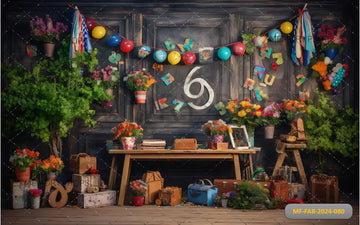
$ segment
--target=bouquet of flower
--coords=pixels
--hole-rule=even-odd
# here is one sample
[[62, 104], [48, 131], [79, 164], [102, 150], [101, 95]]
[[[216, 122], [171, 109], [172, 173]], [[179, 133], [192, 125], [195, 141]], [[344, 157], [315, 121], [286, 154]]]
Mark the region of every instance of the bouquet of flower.
[[66, 32], [68, 27], [62, 23], [61, 22], [57, 22], [54, 28], [52, 20], [48, 14], [46, 16], [46, 24], [43, 19], [38, 17], [37, 16], [30, 21], [30, 25], [32, 30], [33, 39], [46, 43], [54, 43], [55, 41], [60, 39], [60, 34]]
[[126, 122], [121, 123], [115, 127], [114, 126], [111, 130], [114, 134], [114, 140], [124, 137], [133, 137], [138, 138], [138, 137], [143, 135], [142, 130], [143, 132], [143, 128], [136, 123], [134, 122], [130, 122], [124, 121]]
[[203, 130], [208, 136], [217, 135], [222, 135], [226, 136], [228, 133], [228, 131], [231, 132], [231, 128], [228, 126], [226, 124], [223, 120], [219, 119], [221, 120], [209, 121], [203, 125], [202, 124], [201, 130]]
[[108, 89], [117, 86], [120, 75], [119, 72], [116, 67], [108, 66], [98, 71], [94, 71], [94, 72], [92, 76], [89, 77], [97, 79], [97, 83], [98, 85], [102, 85], [104, 89]]
[[[344, 25], [343, 27], [335, 28], [330, 25], [326, 28], [327, 27], [323, 24], [322, 23], [320, 30], [317, 35], [318, 38], [323, 39], [321, 43], [321, 50], [324, 51], [330, 49], [339, 49], [340, 54], [343, 50], [343, 46], [347, 41], [346, 37], [342, 37], [342, 36], [346, 30], [346, 26]], [[335, 33], [336, 30], [336, 35]]]
[[34, 198], [39, 197], [41, 196], [42, 190], [40, 189], [29, 189], [30, 197], [30, 198]]
[[306, 117], [308, 113], [307, 108], [308, 110], [308, 107], [304, 101], [291, 100], [287, 99], [286, 101], [285, 99], [281, 105], [281, 109], [282, 113], [286, 115], [286, 117], [288, 120], [292, 120], [298, 118], [304, 118]]
[[136, 71], [131, 71], [128, 75], [123, 78], [123, 82], [124, 81], [127, 88], [132, 91], [147, 91], [150, 86], [154, 83], [156, 83], [156, 82], [153, 76], [148, 72], [147, 73], [145, 69], [142, 70], [140, 69]]
[[64, 164], [62, 160], [58, 157], [57, 159], [54, 155], [50, 155], [48, 159], [43, 160], [43, 164], [42, 166], [44, 173], [49, 174], [47, 173], [55, 172], [56, 176], [57, 175], [61, 173], [63, 168], [64, 168]]
[[280, 117], [281, 113], [280, 108], [280, 104], [277, 103], [270, 100], [268, 101], [270, 104], [264, 108], [263, 109], [262, 113], [261, 122], [263, 126], [270, 126], [268, 125], [274, 126], [278, 125], [281, 123], [281, 119]]
[[26, 148], [23, 149], [16, 149], [13, 155], [10, 157], [10, 161], [11, 163], [14, 168], [17, 167], [22, 171], [26, 171], [29, 166], [36, 161], [39, 155], [39, 152], [32, 151]]
[[229, 117], [230, 122], [239, 125], [237, 126], [245, 125], [248, 133], [252, 134], [254, 130], [257, 126], [261, 125], [261, 121], [262, 109], [260, 105], [250, 103], [248, 98], [245, 98], [245, 100], [240, 102], [239, 103], [237, 99], [235, 100], [229, 101], [226, 107], [230, 114], [230, 119]]
[[34, 163], [30, 164], [31, 170], [31, 179], [34, 180], [40, 175], [44, 173], [43, 167], [42, 167], [44, 163], [43, 162], [42, 160], [36, 160]]
[[147, 184], [141, 180], [137, 180], [135, 181], [131, 181], [130, 184], [130, 189], [134, 197], [135, 196], [144, 196], [147, 188]]
[[230, 197], [230, 192], [226, 192], [228, 193], [223, 193], [221, 197], [221, 199], [229, 199]]

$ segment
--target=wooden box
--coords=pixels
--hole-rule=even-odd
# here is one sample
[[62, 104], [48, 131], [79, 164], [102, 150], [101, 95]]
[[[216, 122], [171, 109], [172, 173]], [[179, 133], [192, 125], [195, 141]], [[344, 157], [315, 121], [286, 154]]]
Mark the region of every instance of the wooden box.
[[[237, 185], [242, 183], [243, 182], [242, 180], [228, 179], [215, 179], [214, 181], [214, 185], [218, 187], [218, 195], [220, 196], [224, 193], [235, 191], [236, 191], [237, 187]], [[269, 181], [248, 181], [249, 183], [249, 185], [256, 185], [258, 184], [262, 186], [270, 189], [271, 182]]]
[[116, 191], [114, 190], [106, 190], [106, 191], [94, 193], [83, 193], [79, 194], [77, 204], [79, 207], [88, 208], [94, 208], [98, 207], [115, 205], [116, 201]]
[[147, 182], [147, 189], [145, 195], [145, 204], [153, 204], [158, 197], [159, 193], [159, 190], [163, 188], [163, 184], [164, 180], [161, 176], [160, 172], [158, 171], [148, 171], [148, 172], [143, 174], [142, 179], [146, 184]]
[[174, 144], [174, 149], [177, 150], [196, 150], [197, 148], [197, 140], [195, 139], [187, 139], [184, 138], [180, 139], [175, 139]]
[[161, 201], [162, 205], [168, 205], [173, 206], [178, 204], [181, 203], [182, 192], [181, 188], [177, 187], [167, 187], [159, 190], [159, 198]]
[[87, 188], [90, 187], [95, 186], [99, 187], [100, 185], [100, 175], [98, 174], [73, 174], [72, 177], [72, 181], [74, 185], [73, 190], [74, 191], [80, 193], [85, 193]]
[[224, 150], [228, 149], [228, 144], [227, 142], [217, 143], [210, 142], [208, 143], [208, 147], [209, 149], [220, 150]]
[[338, 177], [336, 176], [329, 176], [325, 174], [322, 174], [318, 175], [312, 175], [310, 179], [310, 197], [310, 202], [313, 203], [338, 203], [339, 201]]
[[70, 170], [77, 174], [83, 174], [87, 172], [90, 168], [94, 168], [95, 169], [97, 168], [97, 164], [96, 157], [92, 157], [85, 153], [80, 153], [78, 154], [72, 154], [70, 158]]
[[276, 199], [282, 200], [284, 202], [288, 200], [288, 190], [289, 186], [287, 182], [285, 181], [272, 181], [270, 187], [270, 193], [271, 197], [275, 198]]
[[296, 183], [292, 183], [290, 184], [289, 185], [289, 195], [288, 199], [299, 199], [303, 200], [305, 199], [305, 195], [306, 189], [304, 184]]
[[37, 181], [33, 180], [29, 180], [31, 181], [21, 182], [12, 182], [11, 187], [12, 185], [12, 203], [13, 209], [16, 209], [29, 208], [30, 204], [28, 203], [30, 202], [29, 195], [29, 189], [36, 189], [38, 188], [38, 184]]

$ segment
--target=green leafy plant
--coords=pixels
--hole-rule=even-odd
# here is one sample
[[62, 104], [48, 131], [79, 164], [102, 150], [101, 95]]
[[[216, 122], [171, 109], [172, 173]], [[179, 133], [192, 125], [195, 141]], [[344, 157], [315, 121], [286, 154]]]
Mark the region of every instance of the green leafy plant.
[[2, 77], [6, 85], [2, 93], [3, 119], [5, 127], [3, 137], [13, 137], [12, 132], [17, 132], [22, 131], [40, 139], [44, 142], [49, 144], [51, 152], [57, 157], [62, 156], [62, 142], [61, 137], [66, 137], [73, 126], [76, 119], [82, 119], [85, 125], [92, 126], [97, 122], [91, 117], [96, 113], [91, 108], [91, 104], [96, 102], [100, 104], [104, 101], [109, 101], [112, 97], [106, 94], [105, 90], [101, 86], [97, 85], [95, 80], [80, 74], [78, 70], [88, 64], [88, 71], [92, 72], [94, 66], [97, 60], [95, 60], [97, 51], [95, 50], [91, 53], [78, 53], [74, 59], [69, 59], [69, 41], [64, 39], [62, 48], [57, 51], [58, 58], [43, 59], [36, 64], [31, 70], [19, 65], [2, 66]]
[[136, 71], [131, 71], [128, 75], [123, 78], [124, 81], [127, 88], [132, 91], [147, 91], [150, 86], [154, 83], [156, 83], [156, 81], [151, 75], [151, 74], [144, 69], [142, 70], [140, 69]]
[[254, 185], [249, 184], [249, 183], [246, 179], [245, 181], [237, 186], [237, 192], [239, 193], [239, 197], [234, 200], [233, 199], [232, 205], [234, 209], [248, 209], [252, 208], [255, 204], [266, 204], [266, 203], [269, 199], [269, 192], [264, 190], [265, 189], [258, 184]]
[[223, 120], [219, 119], [221, 120], [209, 121], [203, 125], [202, 124], [201, 130], [203, 130], [208, 136], [215, 135], [224, 135], [224, 136], [228, 135], [229, 130], [231, 133], [231, 128], [228, 126], [226, 124]]
[[246, 48], [246, 54], [251, 55], [256, 47], [253, 41], [253, 39], [257, 36], [254, 34], [242, 34], [243, 42], [245, 44]]
[[22, 171], [26, 171], [30, 166], [32, 164], [36, 161], [39, 155], [39, 152], [32, 151], [26, 148], [24, 149], [16, 149], [14, 153], [15, 154], [10, 157], [10, 162], [14, 168], [16, 167], [20, 169]]

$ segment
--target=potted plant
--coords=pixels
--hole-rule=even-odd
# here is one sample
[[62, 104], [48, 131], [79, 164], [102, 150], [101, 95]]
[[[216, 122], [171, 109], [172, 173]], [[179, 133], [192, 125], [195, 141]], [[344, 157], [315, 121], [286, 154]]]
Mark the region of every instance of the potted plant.
[[40, 206], [40, 198], [42, 191], [41, 189], [29, 189], [29, 191], [31, 202], [31, 208], [34, 209], [38, 209]]
[[134, 91], [135, 96], [136, 100], [136, 103], [141, 104], [145, 104], [146, 100], [146, 94], [149, 87], [154, 83], [156, 83], [155, 79], [153, 78], [151, 74], [144, 69], [140, 69], [136, 71], [132, 71], [126, 76], [123, 79], [127, 88], [132, 91]]
[[48, 159], [43, 160], [42, 167], [45, 174], [47, 174], [47, 179], [50, 180], [55, 180], [56, 176], [60, 174], [62, 171], [64, 167], [64, 163], [63, 162], [59, 157], [55, 157], [54, 155], [50, 155]]
[[221, 204], [223, 208], [227, 208], [228, 204], [228, 201], [230, 197], [230, 192], [226, 192], [228, 193], [223, 193], [221, 196]]
[[55, 41], [60, 39], [60, 34], [66, 32], [68, 27], [62, 23], [61, 22], [57, 22], [54, 28], [52, 20], [48, 14], [46, 16], [46, 24], [43, 19], [38, 17], [37, 16], [30, 21], [30, 25], [32, 32], [32, 36], [34, 40], [44, 43], [45, 55], [45, 56], [50, 57], [52, 57], [54, 52], [55, 45]]
[[134, 122], [130, 122], [124, 121], [111, 129], [111, 130], [114, 134], [114, 140], [116, 140], [120, 139], [122, 143], [123, 147], [123, 149], [128, 150], [132, 150], [136, 139], [137, 138], [143, 135], [143, 129], [141, 126]]
[[281, 114], [280, 109], [280, 104], [277, 103], [270, 100], [268, 100], [268, 104], [269, 102], [270, 104], [263, 108], [261, 119], [261, 125], [264, 126], [265, 139], [273, 139], [274, 135], [274, 130], [275, 126], [279, 125], [282, 121], [280, 117]]
[[43, 161], [39, 159], [34, 162], [35, 163], [30, 164], [31, 172], [31, 180], [36, 180], [38, 177], [39, 176], [44, 173], [43, 166], [42, 168], [43, 164]]
[[[332, 61], [339, 52], [341, 54], [344, 48], [343, 46], [347, 41], [346, 37], [342, 37], [342, 36], [346, 30], [346, 26], [345, 25], [341, 27], [337, 28], [335, 28], [330, 25], [326, 28], [327, 27], [323, 24], [322, 23], [320, 30], [317, 35], [318, 38], [322, 39], [321, 44], [321, 49], [325, 54], [325, 56], [329, 57]], [[336, 30], [336, 35], [335, 33]]]
[[140, 180], [135, 180], [137, 181], [131, 181], [130, 184], [130, 188], [132, 195], [132, 202], [134, 206], [142, 206], [144, 203], [145, 195], [144, 197], [146, 190], [146, 183]]
[[15, 173], [18, 180], [21, 181], [29, 181], [30, 179], [31, 170], [30, 165], [36, 161], [39, 155], [39, 152], [32, 151], [29, 149], [25, 148], [23, 149], [16, 149], [14, 153], [14, 155], [10, 156], [10, 162], [15, 169]]
[[206, 134], [207, 135], [211, 137], [211, 142], [215, 143], [219, 143], [223, 142], [224, 136], [228, 135], [228, 133], [231, 129], [230, 127], [226, 125], [226, 124], [223, 120], [219, 119], [219, 120], [212, 121], [208, 121], [208, 122], [202, 125], [201, 130], [203, 130]]

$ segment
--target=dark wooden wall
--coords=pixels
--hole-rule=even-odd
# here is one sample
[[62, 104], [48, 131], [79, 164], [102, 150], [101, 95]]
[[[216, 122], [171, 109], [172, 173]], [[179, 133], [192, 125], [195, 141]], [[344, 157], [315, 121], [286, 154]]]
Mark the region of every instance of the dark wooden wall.
[[[112, 138], [111, 128], [124, 120], [135, 121], [141, 124], [145, 129], [145, 138], [165, 138], [170, 146], [175, 138], [194, 137], [201, 143], [207, 142], [207, 138], [200, 130], [201, 125], [208, 120], [220, 118], [213, 105], [220, 101], [225, 102], [230, 99], [249, 97], [256, 102], [248, 90], [242, 87], [246, 78], [252, 76], [254, 64], [262, 64], [269, 68], [269, 60], [260, 58], [258, 49], [251, 55], [238, 56], [232, 55], [228, 61], [221, 61], [215, 57], [213, 63], [201, 65], [197, 62], [190, 66], [165, 64], [163, 73], [150, 69], [154, 61], [151, 56], [140, 60], [131, 53], [127, 54], [121, 53], [124, 64], [120, 67], [122, 78], [129, 71], [146, 67], [156, 78], [157, 84], [150, 88], [146, 105], [136, 105], [132, 94], [120, 82], [112, 107], [95, 106], [97, 110], [96, 117], [97, 125], [91, 129], [83, 127], [79, 121], [68, 137], [64, 139], [65, 163], [71, 153], [86, 152], [97, 157], [101, 175], [107, 181], [109, 172], [110, 158], [105, 149], [105, 140]], [[110, 28], [105, 37], [99, 40], [91, 39], [92, 45], [99, 50], [98, 58], [101, 68], [108, 66], [107, 58], [113, 49], [120, 53], [118, 47], [110, 48], [106, 43], [108, 37], [115, 32], [137, 42], [154, 47], [164, 48], [163, 41], [170, 40], [176, 44], [181, 43], [187, 38], [191, 38], [195, 41], [193, 51], [197, 54], [200, 47], [215, 47], [241, 40], [241, 34], [265, 32], [297, 14], [297, 10], [305, 5], [305, 1], [268, 1], [264, 0], [242, 1], [204, 1], [200, 0], [188, 1], [108, 1], [103, 2], [93, 1], [78, 1], [69, 3], [78, 6], [85, 17], [89, 17]], [[30, 43], [30, 35], [29, 20], [36, 15], [44, 17], [48, 12], [54, 21], [61, 21], [71, 26], [71, 16], [72, 10], [64, 1], [4, 1], [2, 5], [2, 63], [8, 63], [14, 61], [30, 66], [42, 56], [31, 58], [26, 56], [25, 46]], [[328, 0], [326, 1], [309, 1], [308, 8], [315, 28], [319, 28], [322, 23], [337, 25], [345, 24], [348, 29], [347, 37], [349, 41], [346, 47], [342, 61], [350, 64], [350, 75], [341, 86], [337, 95], [331, 95], [331, 99], [341, 106], [347, 104], [358, 107], [358, 2], [348, 0], [342, 1]], [[232, 165], [226, 162], [199, 162], [190, 160], [186, 162], [164, 162], [160, 163], [138, 162], [133, 164], [132, 178], [136, 178], [147, 170], [159, 170], [164, 174], [166, 184], [185, 186], [198, 177], [220, 177], [233, 178]], [[307, 89], [311, 91], [319, 86], [316, 80], [310, 77], [302, 87], [295, 87], [297, 73], [307, 75], [308, 68], [296, 66], [290, 59], [291, 45], [291, 37], [284, 35], [280, 42], [269, 42], [269, 46], [273, 48], [273, 52], [282, 52], [284, 62], [274, 74], [276, 78], [274, 86], [262, 88], [273, 100], [278, 101], [284, 98], [298, 98], [298, 91]], [[186, 76], [194, 66], [201, 66], [199, 72], [194, 75], [207, 81], [214, 90], [214, 99], [211, 106], [201, 110], [195, 110], [187, 105], [177, 115], [169, 102], [176, 98], [200, 105], [204, 104], [208, 98], [207, 90], [199, 99], [192, 99], [184, 94], [183, 84]], [[256, 156], [256, 164], [264, 166], [270, 174], [276, 159], [275, 145], [273, 140], [262, 139], [262, 129], [255, 130], [255, 142], [263, 151]], [[17, 142], [5, 140], [1, 147], [8, 152], [23, 144], [21, 138]], [[167, 97], [170, 107], [163, 110], [156, 110], [154, 100]], [[169, 72], [175, 76], [175, 82], [167, 87], [159, 78]], [[314, 172], [310, 158], [305, 164], [312, 168], [307, 170], [308, 176]], [[288, 133], [288, 127], [280, 127], [275, 134]], [[190, 89], [191, 93], [197, 94], [199, 86], [195, 83]], [[32, 145], [45, 149], [38, 141], [32, 140]], [[7, 160], [9, 153], [3, 153], [2, 163]], [[64, 179], [70, 178], [69, 171], [65, 170]]]

